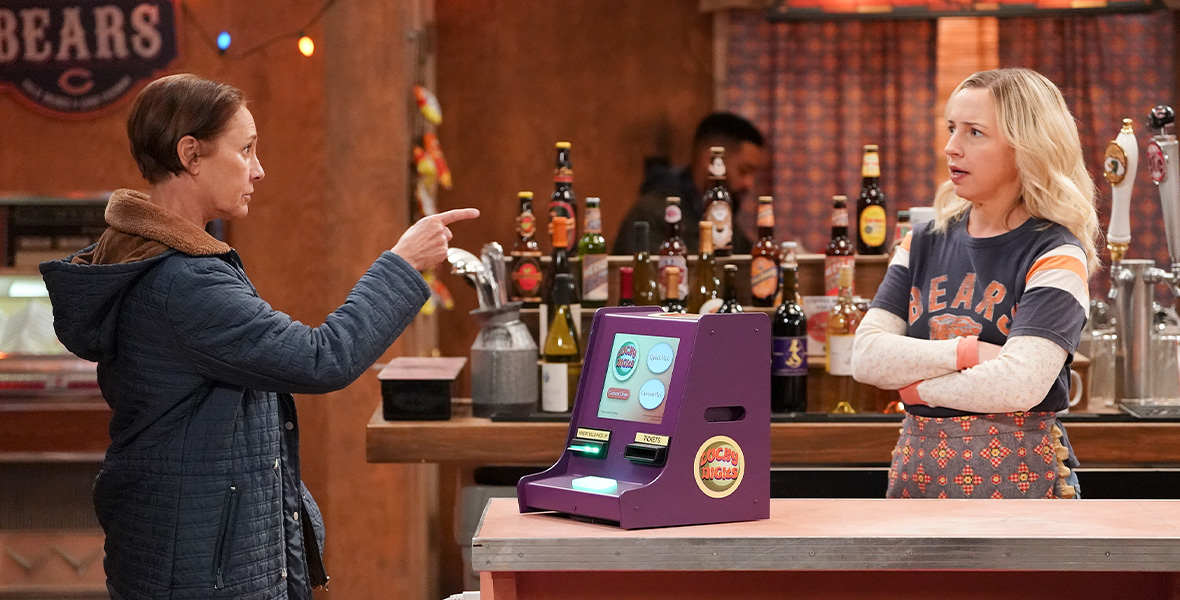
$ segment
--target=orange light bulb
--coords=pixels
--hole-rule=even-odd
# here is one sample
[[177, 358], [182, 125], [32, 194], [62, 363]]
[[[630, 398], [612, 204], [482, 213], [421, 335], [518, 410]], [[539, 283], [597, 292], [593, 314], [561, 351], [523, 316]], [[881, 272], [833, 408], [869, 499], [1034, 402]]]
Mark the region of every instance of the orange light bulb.
[[310, 57], [314, 53], [315, 45], [312, 39], [308, 36], [304, 35], [298, 41], [298, 47], [300, 52], [306, 57]]

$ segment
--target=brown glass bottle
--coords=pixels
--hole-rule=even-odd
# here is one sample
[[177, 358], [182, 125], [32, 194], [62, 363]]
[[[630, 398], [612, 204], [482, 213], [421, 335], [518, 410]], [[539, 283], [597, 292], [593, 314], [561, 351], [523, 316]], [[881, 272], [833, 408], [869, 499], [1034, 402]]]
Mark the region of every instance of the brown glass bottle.
[[774, 306], [775, 296], [778, 289], [778, 269], [780, 262], [779, 250], [774, 241], [774, 213], [773, 198], [769, 196], [759, 196], [757, 220], [759, 239], [751, 251], [750, 276], [752, 304], [759, 307]]
[[650, 224], [645, 221], [635, 221], [632, 229], [633, 243], [636, 250], [633, 256], [633, 264], [632, 297], [637, 306], [658, 306], [660, 301], [659, 283], [656, 268], [649, 251], [650, 237]]
[[863, 185], [857, 203], [857, 250], [859, 254], [871, 255], [884, 254], [887, 249], [887, 224], [886, 199], [879, 185], [880, 171], [878, 145], [865, 145], [864, 150], [862, 168]]
[[569, 142], [557, 142], [555, 145], [557, 157], [554, 178], [555, 188], [550, 200], [549, 210], [551, 218], [557, 216], [565, 217], [567, 221], [567, 239], [566, 248], [568, 252], [577, 252], [577, 202], [572, 188], [573, 176], [572, 162], [570, 154], [571, 146]]
[[736, 285], [738, 267], [733, 264], [726, 264], [723, 269], [724, 301], [717, 313], [741, 313], [745, 311], [738, 300]]
[[533, 199], [533, 192], [519, 192], [518, 197], [520, 204], [520, 213], [517, 218], [516, 239], [510, 252], [512, 280], [511, 291], [511, 300], [523, 302], [525, 307], [536, 307], [541, 299], [542, 272], [540, 259], [542, 254], [535, 236], [536, 232], [536, 219], [532, 209]]
[[853, 245], [848, 236], [848, 223], [847, 196], [837, 195], [833, 197], [833, 208], [830, 221], [831, 225], [831, 238], [825, 253], [824, 270], [824, 289], [826, 295], [838, 295], [838, 285], [837, 280], [840, 269], [846, 265], [854, 269], [855, 262]]
[[733, 202], [730, 194], [726, 186], [726, 169], [724, 161], [724, 148], [719, 146], [709, 148], [712, 156], [709, 168], [710, 189], [703, 196], [704, 218], [710, 220], [713, 226], [712, 236], [715, 255], [719, 257], [726, 257], [731, 256], [734, 232], [733, 213]]
[[[661, 299], [674, 295], [679, 298], [687, 297], [688, 288], [687, 283], [687, 248], [681, 237], [681, 228], [682, 212], [679, 197], [671, 196], [666, 199], [665, 216], [666, 236], [658, 251], [658, 272], [660, 276], [660, 287]], [[678, 289], [674, 292], [669, 290], [665, 275], [667, 266], [674, 266], [679, 270]]]

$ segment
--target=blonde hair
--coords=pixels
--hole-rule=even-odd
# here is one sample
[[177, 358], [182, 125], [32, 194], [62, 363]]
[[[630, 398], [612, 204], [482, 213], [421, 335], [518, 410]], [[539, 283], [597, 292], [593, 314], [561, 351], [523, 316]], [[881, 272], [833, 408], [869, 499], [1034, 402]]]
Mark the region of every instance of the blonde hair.
[[[1035, 71], [1021, 68], [1004, 68], [975, 73], [962, 82], [950, 97], [967, 88], [987, 89], [991, 94], [996, 108], [997, 122], [1008, 142], [1015, 149], [1015, 161], [1021, 184], [1020, 201], [1030, 215], [1056, 223], [1068, 229], [1081, 243], [1086, 255], [1089, 274], [1096, 273], [1100, 265], [1094, 241], [1099, 232], [1094, 200], [1096, 188], [1085, 167], [1077, 127], [1059, 90], [1051, 81]], [[935, 230], [944, 231], [951, 222], [961, 217], [970, 206], [970, 202], [955, 195], [951, 180], [940, 186], [935, 198]]]

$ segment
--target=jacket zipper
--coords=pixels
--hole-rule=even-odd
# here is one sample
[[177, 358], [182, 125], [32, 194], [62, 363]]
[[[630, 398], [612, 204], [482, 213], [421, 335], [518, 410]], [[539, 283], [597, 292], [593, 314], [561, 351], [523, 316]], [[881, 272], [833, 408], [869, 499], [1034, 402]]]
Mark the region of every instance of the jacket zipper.
[[238, 494], [236, 486], [230, 486], [227, 491], [221, 519], [219, 536], [215, 548], [214, 560], [215, 572], [215, 589], [225, 588], [224, 575], [228, 568], [228, 564], [231, 553], [229, 547], [233, 535], [233, 531], [236, 520], [238, 501]]

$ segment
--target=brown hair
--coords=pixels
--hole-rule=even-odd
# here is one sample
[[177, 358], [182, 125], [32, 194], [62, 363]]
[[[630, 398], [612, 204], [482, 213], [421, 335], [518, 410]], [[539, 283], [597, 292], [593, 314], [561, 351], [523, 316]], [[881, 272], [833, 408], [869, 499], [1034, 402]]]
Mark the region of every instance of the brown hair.
[[201, 141], [213, 140], [225, 129], [229, 121], [245, 102], [244, 92], [232, 86], [208, 80], [191, 74], [178, 74], [164, 77], [152, 82], [141, 91], [135, 100], [128, 119], [127, 128], [131, 151], [141, 173], [153, 185], [186, 170], [177, 152], [178, 142], [187, 135]]

